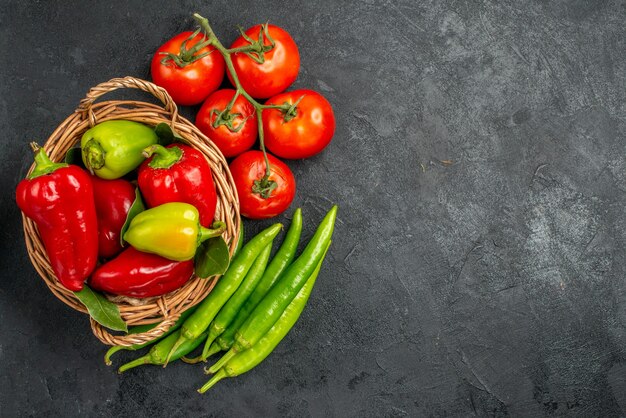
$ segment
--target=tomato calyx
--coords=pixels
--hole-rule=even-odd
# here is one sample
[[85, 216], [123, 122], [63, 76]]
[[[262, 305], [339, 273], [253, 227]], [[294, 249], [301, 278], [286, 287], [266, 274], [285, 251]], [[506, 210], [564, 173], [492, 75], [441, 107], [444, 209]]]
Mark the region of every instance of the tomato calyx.
[[260, 179], [253, 182], [252, 190], [254, 194], [259, 194], [262, 198], [266, 199], [270, 197], [273, 190], [275, 190], [278, 186], [276, 182], [270, 179], [267, 174]]
[[245, 122], [253, 115], [250, 115], [244, 119], [235, 127], [233, 123], [237, 118], [241, 118], [243, 115], [240, 113], [231, 113], [233, 107], [239, 95], [239, 91], [237, 90], [230, 101], [224, 109], [220, 111], [216, 109], [212, 109], [210, 113], [211, 119], [215, 114], [215, 119], [212, 124], [213, 128], [217, 129], [220, 126], [225, 126], [230, 132], [237, 133], [245, 126]]
[[[237, 27], [240, 32], [242, 37], [250, 44], [244, 47], [229, 49], [228, 52], [231, 53], [243, 52], [245, 54], [258, 64], [263, 64], [265, 61], [265, 53], [271, 51], [275, 46], [275, 42], [268, 32], [268, 23], [262, 24], [259, 33], [258, 39], [254, 40], [246, 34], [244, 28], [238, 25]], [[265, 45], [264, 39], [266, 37], [270, 43], [269, 45]]]
[[213, 109], [210, 114], [212, 118], [215, 114], [215, 119], [212, 124], [213, 128], [217, 128], [220, 126], [225, 126], [230, 132], [237, 133], [245, 126], [245, 122], [252, 116], [250, 115], [245, 118], [235, 127], [233, 124], [234, 121], [243, 116], [241, 113], [231, 113], [229, 109], [226, 108], [221, 111], [216, 110], [218, 109]]
[[202, 49], [212, 44], [212, 40], [208, 37], [204, 42], [199, 42], [190, 48], [187, 48], [187, 43], [195, 38], [203, 30], [200, 27], [181, 43], [179, 54], [175, 54], [168, 52], [161, 52], [160, 54], [166, 56], [161, 60], [161, 64], [168, 65], [172, 62], [178, 67], [182, 68], [209, 55], [212, 51], [208, 51], [198, 55], [195, 55]]

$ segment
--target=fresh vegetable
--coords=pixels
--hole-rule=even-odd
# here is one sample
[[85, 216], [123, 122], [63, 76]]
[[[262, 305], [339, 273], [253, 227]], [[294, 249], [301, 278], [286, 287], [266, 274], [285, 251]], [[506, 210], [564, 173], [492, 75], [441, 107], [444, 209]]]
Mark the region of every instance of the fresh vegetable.
[[227, 158], [234, 157], [254, 146], [258, 132], [255, 107], [242, 95], [235, 90], [229, 89], [216, 90], [209, 96], [203, 104], [196, 117], [196, 125], [205, 135], [209, 137]]
[[264, 248], [271, 243], [282, 228], [282, 224], [275, 224], [262, 231], [245, 244], [239, 253], [232, 261], [227, 271], [218, 281], [216, 285], [206, 298], [200, 303], [195, 313], [185, 321], [181, 328], [181, 334], [180, 339], [171, 351], [173, 353], [176, 347], [185, 341], [195, 339], [206, 330], [221, 308], [228, 300], [238, 288], [250, 269], [253, 263]]
[[95, 206], [98, 220], [98, 228], [99, 232], [98, 241], [98, 257], [109, 258], [114, 256], [122, 251], [121, 238], [121, 231], [126, 221], [131, 207], [136, 199], [136, 187], [128, 181], [123, 179], [107, 180], [103, 180], [96, 176], [91, 176], [91, 180], [93, 185]]
[[304, 285], [282, 313], [277, 321], [265, 335], [255, 344], [250, 348], [236, 355], [231, 359], [203, 386], [197, 392], [204, 393], [219, 381], [226, 377], [234, 377], [242, 374], [252, 369], [262, 362], [275, 348], [289, 332], [299, 318], [308, 300], [320, 270], [324, 256], [322, 258], [309, 278]]
[[181, 105], [194, 105], [200, 103], [219, 87], [223, 80], [225, 67], [223, 58], [210, 44], [206, 37], [198, 30], [194, 32], [184, 32], [171, 38], [158, 49], [152, 59], [151, 66], [151, 73], [153, 81], [158, 85], [166, 89], [175, 102]]
[[157, 143], [158, 138], [155, 132], [147, 126], [137, 122], [125, 120], [110, 120], [98, 124], [86, 131], [83, 135], [81, 141], [82, 159], [88, 170], [99, 177], [105, 179], [117, 179], [127, 174], [139, 166], [144, 159], [142, 152], [144, 148]]
[[[125, 350], [130, 351], [136, 351], [148, 346], [161, 340], [180, 328], [183, 322], [195, 311], [195, 307], [192, 307], [181, 313], [180, 317], [177, 320], [169, 329], [158, 338], [142, 344], [136, 344], [129, 346], [113, 346], [105, 353], [104, 360], [106, 365], [110, 366], [112, 363], [111, 359], [112, 355], [119, 351]], [[154, 323], [152, 324], [139, 325], [133, 327], [128, 330], [128, 335], [143, 333], [149, 331], [159, 325], [159, 323]]]
[[200, 224], [209, 228], [213, 222], [217, 203], [217, 195], [210, 167], [204, 155], [199, 151], [187, 145], [179, 144], [172, 144], [166, 147], [156, 144], [148, 147], [144, 150], [144, 156], [149, 157], [140, 167], [138, 173], [138, 184], [147, 205], [153, 207], [172, 202], [183, 202], [193, 205], [198, 209], [200, 216]]
[[143, 298], [163, 295], [179, 288], [187, 282], [193, 274], [194, 270], [193, 260], [181, 261], [173, 261], [160, 256], [139, 251], [131, 246], [113, 259], [97, 268], [89, 280], [91, 287], [95, 289], [117, 295], [139, 298]]
[[[296, 159], [307, 158], [319, 153], [331, 142], [335, 129], [335, 117], [330, 103], [320, 94], [311, 90], [295, 90], [276, 95], [267, 101], [262, 116], [265, 135], [265, 144], [268, 150], [279, 157], [290, 159]], [[273, 109], [269, 106], [290, 104], [290, 108], [286, 110], [282, 107]]]
[[71, 291], [80, 291], [83, 287], [83, 282], [95, 268], [98, 252], [98, 226], [93, 194], [93, 187], [89, 174], [77, 166], [52, 162], [43, 148], [39, 148], [36, 143], [31, 143], [35, 156], [35, 166], [32, 172], [18, 184], [16, 191], [16, 202], [21, 211], [36, 223], [53, 271], [62, 285]]
[[187, 203], [174, 202], [160, 205], [140, 213], [133, 218], [128, 229], [124, 235], [124, 239], [135, 248], [140, 251], [159, 255], [171, 260], [182, 261], [193, 259], [197, 248], [200, 243], [210, 238], [220, 236], [225, 230], [224, 222], [215, 222], [212, 230], [199, 225], [199, 212], [195, 207]]
[[235, 318], [226, 329], [215, 341], [208, 350], [204, 349], [202, 357], [205, 359], [220, 351], [230, 349], [234, 343], [235, 333], [262, 299], [284, 271], [292, 262], [295, 257], [302, 229], [302, 218], [301, 209], [297, 208], [293, 215], [290, 226], [280, 247], [267, 267], [260, 281], [252, 293], [237, 313]]
[[[234, 52], [232, 59], [234, 68], [244, 90], [253, 97], [262, 99], [271, 97], [283, 91], [293, 83], [297, 77], [300, 65], [300, 59], [298, 49], [292, 37], [284, 30], [277, 26], [269, 24], [263, 24], [251, 27], [241, 34], [231, 45], [230, 51]], [[229, 80], [234, 84], [232, 75], [228, 73]], [[250, 46], [254, 46], [253, 52], [245, 48]]]
[[[180, 329], [159, 342], [151, 348], [149, 352], [145, 355], [123, 365], [118, 370], [119, 374], [138, 366], [149, 364], [158, 365], [166, 365], [166, 357], [171, 350], [174, 344], [178, 340], [180, 333]], [[176, 347], [167, 359], [169, 361], [173, 361], [179, 359], [192, 351], [201, 344], [206, 337], [206, 333], [205, 333], [192, 340], [188, 340]]]
[[261, 219], [274, 217], [283, 212], [289, 207], [295, 196], [296, 183], [292, 172], [286, 164], [271, 155], [267, 155], [270, 165], [270, 173], [266, 182], [264, 178], [266, 167], [263, 153], [259, 151], [247, 151], [233, 160], [229, 166], [240, 200], [240, 211], [243, 216], [253, 219]]
[[271, 328], [311, 275], [323, 257], [332, 235], [337, 213], [337, 206], [333, 206], [324, 218], [313, 236], [299, 257], [289, 266], [263, 299], [254, 310], [236, 333], [234, 344], [226, 354], [215, 364], [209, 369], [209, 373], [214, 373], [218, 370], [236, 354], [252, 347]]
[[270, 256], [272, 245], [268, 244], [260, 253], [240, 285], [235, 292], [221, 309], [215, 318], [210, 324], [208, 336], [200, 359], [205, 360], [210, 347], [217, 337], [222, 334], [235, 317], [237, 313], [262, 278]]
[[233, 254], [233, 257], [237, 255], [242, 248], [243, 247], [244, 237], [244, 226], [243, 222], [240, 222], [240, 227], [239, 234], [237, 238], [237, 241], [235, 250]]

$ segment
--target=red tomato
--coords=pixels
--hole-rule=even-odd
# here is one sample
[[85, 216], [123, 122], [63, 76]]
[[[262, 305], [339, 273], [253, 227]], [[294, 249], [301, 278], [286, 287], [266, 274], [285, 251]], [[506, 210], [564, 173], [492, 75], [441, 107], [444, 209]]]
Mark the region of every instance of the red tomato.
[[[225, 70], [225, 63], [221, 54], [212, 47], [204, 47], [193, 55], [196, 57], [207, 52], [211, 52], [206, 56], [182, 67], [178, 66], [171, 58], [162, 64], [162, 60], [166, 57], [162, 52], [180, 56], [181, 52], [181, 44], [193, 34], [192, 32], [184, 32], [169, 40], [159, 48], [153, 57], [151, 64], [151, 72], [154, 83], [166, 89], [178, 105], [194, 105], [201, 102], [221, 85]], [[186, 51], [206, 39], [203, 35], [198, 34], [186, 44]]]
[[196, 124], [199, 129], [214, 142], [226, 158], [234, 157], [247, 150], [253, 146], [256, 140], [258, 130], [257, 125], [256, 111], [253, 105], [242, 95], [238, 96], [230, 112], [231, 117], [236, 114], [240, 115], [232, 118], [231, 126], [236, 132], [232, 131], [225, 125], [221, 125], [215, 128], [213, 126], [218, 114], [224, 110], [235, 94], [235, 90], [229, 89], [223, 89], [216, 91], [209, 96], [200, 109], [196, 118]]
[[293, 113], [286, 113], [278, 109], [264, 109], [262, 115], [265, 138], [265, 144], [268, 150], [280, 157], [288, 159], [298, 159], [310, 157], [320, 152], [331, 142], [335, 129], [335, 117], [330, 103], [320, 94], [311, 90], [296, 90], [277, 95], [268, 100], [266, 104], [279, 104], [288, 103], [292, 105], [302, 98], [295, 108]]
[[232, 161], [229, 167], [239, 195], [241, 215], [253, 219], [261, 219], [274, 217], [286, 210], [294, 199], [296, 186], [293, 174], [287, 165], [275, 157], [268, 154], [270, 166], [270, 179], [278, 184], [266, 199], [253, 190], [255, 181], [260, 180], [264, 177], [266, 169], [263, 153], [255, 150], [242, 153]]
[[[268, 98], [283, 91], [294, 82], [299, 71], [300, 61], [298, 49], [294, 41], [286, 31], [274, 25], [267, 25], [270, 37], [274, 40], [275, 46], [269, 51], [264, 53], [265, 62], [261, 65], [244, 53], [239, 52], [232, 55], [233, 64], [243, 89], [254, 98]], [[257, 25], [248, 29], [245, 34], [253, 40], [257, 41], [263, 25]], [[249, 41], [241, 36], [232, 43], [231, 48], [236, 48], [250, 45]], [[263, 37], [264, 45], [271, 45], [270, 41], [264, 33]], [[228, 78], [234, 84], [230, 72]]]

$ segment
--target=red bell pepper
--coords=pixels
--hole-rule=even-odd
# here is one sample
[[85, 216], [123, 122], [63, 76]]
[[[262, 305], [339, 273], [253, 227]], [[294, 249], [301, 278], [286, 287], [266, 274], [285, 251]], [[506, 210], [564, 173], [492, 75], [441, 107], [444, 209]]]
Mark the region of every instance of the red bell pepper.
[[94, 273], [88, 281], [92, 288], [113, 294], [139, 298], [159, 296], [177, 289], [187, 282], [192, 275], [194, 270], [193, 260], [183, 261], [173, 261], [153, 254], [145, 253], [130, 247], [121, 253], [117, 257], [102, 265]]
[[91, 176], [94, 190], [94, 197], [97, 216], [99, 233], [98, 242], [98, 253], [99, 257], [108, 258], [112, 257], [119, 253], [123, 248], [120, 240], [121, 230], [124, 225], [130, 209], [136, 198], [135, 190], [135, 186], [128, 181], [122, 179], [108, 180], [102, 179], [96, 176]]
[[77, 166], [52, 162], [43, 149], [32, 142], [31, 146], [35, 152], [35, 166], [31, 174], [17, 185], [16, 202], [24, 214], [36, 223], [54, 273], [63, 286], [72, 291], [82, 291], [84, 281], [95, 268], [98, 250], [98, 230], [92, 183], [89, 174]]
[[139, 169], [138, 176], [138, 184], [146, 203], [148, 207], [155, 207], [165, 203], [180, 202], [191, 204], [199, 210], [201, 226], [209, 227], [213, 224], [217, 201], [217, 196], [209, 164], [201, 152], [189, 146], [181, 144], [172, 144], [167, 147], [159, 145], [153, 145], [144, 149], [144, 155], [150, 158], [143, 162]]

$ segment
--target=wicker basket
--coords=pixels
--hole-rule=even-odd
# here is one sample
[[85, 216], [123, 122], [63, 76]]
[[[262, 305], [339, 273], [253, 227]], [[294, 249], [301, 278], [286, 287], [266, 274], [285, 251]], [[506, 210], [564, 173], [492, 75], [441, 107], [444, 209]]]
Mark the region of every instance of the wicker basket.
[[[51, 135], [44, 146], [52, 161], [61, 161], [69, 148], [78, 143], [86, 130], [100, 122], [116, 119], [131, 120], [154, 126], [162, 122], [170, 123], [173, 129], [190, 145], [202, 152], [212, 168], [218, 199], [216, 217], [226, 223], [227, 227], [224, 237], [229, 244], [231, 256], [234, 250], [240, 227], [239, 204], [237, 193], [226, 161], [219, 149], [189, 121], [179, 115], [176, 105], [165, 90], [149, 82], [131, 77], [113, 79], [92, 88], [81, 102], [77, 110], [64, 121]], [[212, 289], [218, 278], [202, 279], [194, 276], [181, 288], [160, 297], [141, 300], [139, 305], [128, 300], [116, 301], [122, 317], [129, 326], [161, 322], [158, 326], [143, 334], [113, 335], [91, 318], [91, 327], [96, 337], [108, 345], [128, 345], [145, 343], [158, 337], [168, 330], [185, 310], [199, 303]], [[23, 224], [27, 249], [33, 265], [52, 292], [63, 302], [76, 310], [87, 313], [86, 309], [73, 293], [62, 286], [54, 275], [35, 224], [23, 214]], [[121, 88], [130, 88], [142, 90], [151, 94], [161, 101], [164, 107], [138, 101], [108, 101], [93, 104], [95, 100], [106, 93]]]

